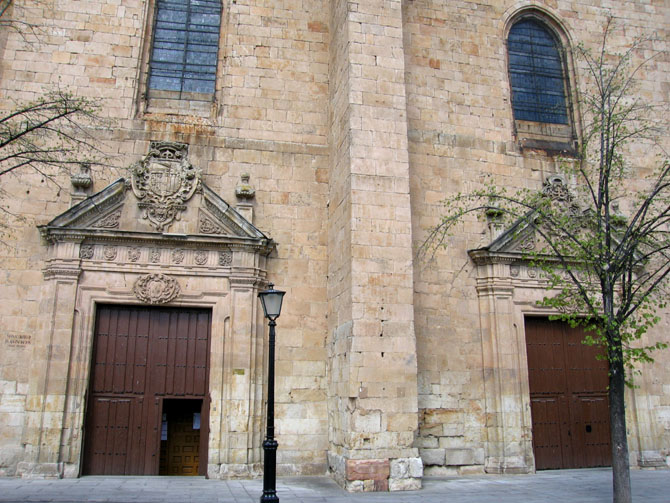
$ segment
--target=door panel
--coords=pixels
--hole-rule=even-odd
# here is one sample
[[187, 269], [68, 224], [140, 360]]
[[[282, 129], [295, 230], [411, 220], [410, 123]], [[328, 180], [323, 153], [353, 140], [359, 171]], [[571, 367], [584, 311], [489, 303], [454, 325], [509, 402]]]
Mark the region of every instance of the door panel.
[[535, 449], [536, 464], [548, 468], [560, 468], [561, 464], [563, 444], [561, 432], [562, 428], [560, 416], [561, 416], [559, 400], [559, 396], [547, 396], [536, 398], [531, 400], [531, 412], [533, 419], [533, 434]]
[[129, 446], [131, 446], [131, 437], [137, 405], [133, 399], [105, 397], [96, 397], [90, 402], [89, 419], [87, 429], [91, 439], [87, 442], [86, 457], [87, 463], [85, 472], [106, 475], [121, 475], [126, 474], [126, 462]]
[[576, 434], [575, 440], [579, 446], [578, 450], [581, 454], [581, 466], [609, 466], [611, 462], [610, 433], [608, 402], [607, 396], [576, 396], [574, 406], [579, 411], [575, 416], [576, 420], [573, 428]]
[[533, 435], [533, 446], [537, 469], [573, 468], [603, 466], [610, 466], [611, 459], [608, 400], [607, 396], [608, 374], [607, 362], [596, 359], [600, 348], [582, 344], [585, 333], [580, 329], [573, 329], [566, 324], [539, 318], [527, 318], [525, 322]]
[[[114, 306], [99, 306], [97, 316], [86, 425], [83, 470], [85, 474], [121, 475], [126, 474], [158, 474], [159, 468], [161, 412], [163, 398], [180, 397], [206, 402], [211, 312], [207, 310], [196, 309], [147, 308]], [[206, 455], [206, 437], [202, 447]]]

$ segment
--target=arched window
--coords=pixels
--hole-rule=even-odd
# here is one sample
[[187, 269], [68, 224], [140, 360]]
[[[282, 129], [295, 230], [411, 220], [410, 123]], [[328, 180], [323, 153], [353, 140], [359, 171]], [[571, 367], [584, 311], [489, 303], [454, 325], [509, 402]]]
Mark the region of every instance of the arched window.
[[221, 0], [156, 0], [156, 13], [150, 61], [148, 86], [149, 90], [166, 91], [174, 93], [171, 97], [178, 99], [189, 99], [188, 93], [213, 94], [215, 89], [221, 17]]
[[512, 93], [512, 103], [515, 120], [560, 124], [568, 124], [568, 115], [566, 103], [566, 87], [564, 68], [560, 52], [560, 45], [552, 32], [541, 22], [534, 18], [523, 18], [511, 27], [508, 37], [509, 70]]

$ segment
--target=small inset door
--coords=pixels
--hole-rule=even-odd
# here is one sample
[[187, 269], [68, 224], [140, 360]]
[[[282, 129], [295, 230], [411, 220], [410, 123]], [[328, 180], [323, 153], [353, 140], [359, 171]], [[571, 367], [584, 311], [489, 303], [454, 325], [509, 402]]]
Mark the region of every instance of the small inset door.
[[609, 410], [607, 389], [608, 383], [608, 363], [597, 358], [601, 348], [582, 344], [585, 334], [582, 329], [541, 318], [527, 318], [525, 323], [534, 450], [536, 470], [609, 466], [611, 461]]
[[206, 441], [206, 437], [202, 439], [204, 431], [201, 414], [203, 401], [199, 400], [165, 399], [163, 405], [161, 436], [160, 475], [169, 475], [192, 476], [200, 474], [199, 463], [201, 447], [201, 441]]

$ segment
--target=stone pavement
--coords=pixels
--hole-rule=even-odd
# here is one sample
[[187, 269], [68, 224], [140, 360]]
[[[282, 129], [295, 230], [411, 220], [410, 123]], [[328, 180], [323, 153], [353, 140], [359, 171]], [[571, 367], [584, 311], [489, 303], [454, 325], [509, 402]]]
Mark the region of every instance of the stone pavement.
[[[423, 490], [410, 492], [376, 493], [346, 493], [329, 477], [308, 477], [280, 478], [278, 482], [278, 495], [282, 503], [372, 503], [376, 502], [399, 503], [485, 503], [489, 502], [502, 503], [581, 503], [612, 502], [611, 469], [585, 469], [575, 470], [547, 471], [532, 475], [481, 476], [425, 478]], [[119, 503], [258, 503], [262, 491], [262, 480], [238, 480], [230, 481], [206, 480], [201, 477], [143, 477], [137, 476], [115, 477], [90, 476], [77, 479], [43, 480], [0, 479], [0, 502], [57, 502], [61, 503], [96, 502]], [[631, 471], [634, 501], [648, 503], [670, 503], [670, 470], [640, 471]]]

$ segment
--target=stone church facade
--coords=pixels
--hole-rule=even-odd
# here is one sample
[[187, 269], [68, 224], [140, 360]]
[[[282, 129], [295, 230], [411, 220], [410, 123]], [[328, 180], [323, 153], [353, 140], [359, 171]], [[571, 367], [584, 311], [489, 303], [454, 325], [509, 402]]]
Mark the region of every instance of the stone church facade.
[[[580, 139], [579, 83], [585, 72], [571, 50], [580, 42], [597, 48], [608, 14], [617, 19], [616, 43], [624, 48], [637, 37], [655, 33], [660, 54], [639, 75], [641, 95], [652, 102], [670, 103], [670, 4], [660, 1], [606, 4], [593, 0], [446, 1], [442, 0], [16, 0], [8, 13], [40, 27], [35, 44], [13, 31], [3, 32], [0, 84], [3, 110], [36, 97], [48, 83], [99, 100], [109, 127], [95, 132], [106, 159], [52, 183], [33, 171], [2, 177], [2, 201], [12, 225], [3, 239], [0, 290], [0, 425], [0, 475], [30, 477], [73, 477], [91, 473], [128, 474], [199, 473], [214, 478], [257, 476], [261, 473], [268, 330], [256, 295], [271, 282], [287, 293], [277, 327], [276, 424], [279, 475], [329, 473], [348, 490], [403, 490], [419, 488], [424, 474], [527, 473], [537, 469], [607, 465], [607, 405], [603, 398], [603, 369], [592, 360], [565, 378], [565, 390], [539, 389], [533, 383], [536, 368], [557, 368], [540, 349], [551, 346], [572, 362], [575, 333], [545, 320], [551, 312], [536, 305], [546, 292], [537, 271], [522, 260], [523, 243], [484, 221], [469, 220], [430, 261], [417, 260], [417, 250], [442, 213], [441, 200], [491, 178], [508, 189], [570, 183], [557, 175], [559, 158], [574, 158]], [[627, 395], [629, 442], [633, 467], [667, 467], [670, 450], [670, 357], [666, 351], [645, 368]], [[546, 76], [557, 117], [521, 103], [525, 89], [514, 83], [525, 44], [549, 50], [551, 61], [529, 71]], [[657, 161], [643, 145], [630, 151], [643, 171]], [[666, 315], [649, 337], [650, 342], [670, 334], [670, 317]], [[172, 446], [191, 456], [189, 465], [171, 465]], [[192, 434], [178, 437], [176, 423]]]

